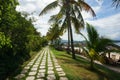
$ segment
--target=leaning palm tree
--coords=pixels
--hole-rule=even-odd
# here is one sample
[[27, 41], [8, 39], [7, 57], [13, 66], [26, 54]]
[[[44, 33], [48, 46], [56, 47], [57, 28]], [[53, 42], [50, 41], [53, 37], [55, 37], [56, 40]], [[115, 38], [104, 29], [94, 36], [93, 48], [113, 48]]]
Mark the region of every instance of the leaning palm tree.
[[[83, 27], [84, 27], [84, 22], [83, 18], [81, 14], [82, 9], [83, 10], [91, 12], [94, 17], [95, 15], [95, 14], [91, 7], [86, 3], [85, 4], [84, 0], [76, 0], [78, 1], [74, 0], [55, 0], [55, 1], [45, 7], [40, 14], [41, 15], [45, 14], [46, 13], [50, 10], [58, 6], [60, 7], [60, 10], [58, 14], [56, 15], [55, 16], [55, 20], [62, 23], [61, 25], [62, 25], [62, 30], [64, 30], [63, 28], [67, 28], [68, 30], [68, 32], [70, 36], [68, 36], [70, 39], [71, 44], [72, 54], [73, 59], [75, 59], [75, 55], [73, 42], [72, 29], [72, 25], [73, 23], [75, 26], [73, 27], [75, 27], [77, 32], [79, 32], [80, 28]], [[66, 25], [65, 27], [63, 26]], [[72, 22], [72, 24], [70, 23]]]
[[100, 37], [99, 36], [99, 35], [96, 29], [91, 25], [87, 23], [86, 25], [87, 27], [87, 32], [88, 36], [86, 37], [88, 37], [87, 39], [84, 35], [84, 37], [86, 41], [86, 47], [84, 49], [89, 57], [91, 61], [91, 68], [94, 69], [94, 60], [99, 60], [101, 58], [101, 54], [99, 53], [103, 53], [103, 54], [108, 51], [108, 50], [107, 46], [111, 45], [112, 43], [113, 45], [112, 40], [106, 38]]
[[51, 41], [51, 43], [56, 49], [60, 49], [61, 47], [60, 46], [61, 38], [60, 37], [61, 33], [60, 30], [61, 32], [59, 25], [57, 24], [52, 24], [47, 33], [46, 36], [49, 41]]
[[52, 43], [55, 39], [59, 38], [60, 34], [60, 29], [58, 24], [52, 24], [48, 31], [46, 35], [47, 39], [51, 41]]

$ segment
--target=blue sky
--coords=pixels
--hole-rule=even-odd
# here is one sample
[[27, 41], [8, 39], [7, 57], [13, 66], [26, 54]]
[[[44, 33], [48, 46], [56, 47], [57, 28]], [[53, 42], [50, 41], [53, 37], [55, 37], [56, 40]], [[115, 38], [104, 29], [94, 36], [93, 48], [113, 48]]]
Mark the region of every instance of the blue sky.
[[[120, 13], [120, 8], [118, 8], [116, 9], [115, 7], [111, 7], [114, 6], [112, 4], [112, 0], [104, 0], [98, 1], [96, 0], [95, 2], [95, 0], [91, 2], [91, 0], [86, 0], [87, 3], [89, 3], [89, 5], [93, 7], [94, 10], [95, 8], [96, 15], [98, 19], [111, 16], [115, 14]], [[97, 12], [96, 10], [97, 8]]]
[[[112, 0], [99, 0], [101, 1], [95, 0], [84, 0], [92, 7], [96, 14], [96, 17], [94, 18], [88, 13], [84, 12], [84, 11], [82, 12], [85, 22], [87, 22], [93, 25], [98, 31], [100, 35], [100, 36], [104, 36], [109, 38], [112, 39], [116, 40], [120, 40], [120, 8], [119, 6], [116, 10], [116, 8], [112, 6]], [[54, 14], [60, 10], [58, 8], [53, 10], [47, 14], [43, 16], [41, 16], [39, 17], [38, 15], [43, 8], [48, 4], [54, 1], [55, 0], [17, 0], [21, 3], [19, 4], [21, 5], [17, 6], [16, 10], [20, 12], [24, 11], [29, 13], [36, 12], [28, 17], [31, 17], [32, 16], [36, 18], [38, 20], [32, 24], [34, 24], [36, 29], [37, 29], [37, 31], [41, 32], [42, 35], [45, 35], [47, 31], [50, 26], [48, 22], [50, 16]], [[75, 40], [79, 41], [82, 40], [84, 39], [79, 35], [75, 34], [73, 30], [74, 41]], [[63, 39], [67, 40], [67, 33], [66, 33], [62, 36], [62, 40]], [[83, 34], [87, 36], [87, 34], [85, 30], [81, 30], [81, 32], [83, 32]]]

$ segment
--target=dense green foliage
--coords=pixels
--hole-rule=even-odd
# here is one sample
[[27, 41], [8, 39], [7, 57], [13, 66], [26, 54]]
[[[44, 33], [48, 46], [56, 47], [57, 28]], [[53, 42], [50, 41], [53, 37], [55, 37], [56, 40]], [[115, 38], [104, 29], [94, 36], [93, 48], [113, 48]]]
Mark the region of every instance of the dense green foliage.
[[12, 49], [11, 41], [10, 38], [6, 37], [3, 32], [0, 32], [0, 56], [1, 56], [5, 55], [3, 54], [9, 51], [11, 49]]
[[[15, 10], [17, 4], [19, 3], [15, 0], [0, 0], [0, 80], [2, 80], [4, 79], [17, 69], [24, 61], [29, 59], [30, 57], [29, 53], [31, 52], [29, 51], [38, 51], [41, 47], [47, 43], [46, 39], [41, 37], [40, 33], [37, 32], [32, 23], [31, 19], [27, 20], [26, 19], [26, 18], [21, 16], [21, 13], [20, 13]], [[45, 44], [42, 43], [44, 42]]]

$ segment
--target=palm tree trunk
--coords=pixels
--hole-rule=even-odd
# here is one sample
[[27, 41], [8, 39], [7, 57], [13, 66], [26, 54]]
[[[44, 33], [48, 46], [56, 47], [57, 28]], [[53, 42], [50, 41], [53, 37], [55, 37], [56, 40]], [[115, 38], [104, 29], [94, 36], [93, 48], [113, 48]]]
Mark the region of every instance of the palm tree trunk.
[[110, 52], [108, 52], [108, 57], [110, 60]]
[[74, 46], [73, 40], [72, 29], [70, 25], [70, 31], [71, 43], [72, 54], [72, 58], [75, 59], [76, 59], [75, 55]]
[[94, 62], [92, 61], [94, 61], [92, 57], [91, 60], [91, 69], [94, 69]]
[[70, 32], [71, 45], [72, 53], [72, 58], [75, 59], [76, 59], [75, 54], [74, 48], [73, 41], [72, 29], [70, 19], [70, 4], [69, 6], [70, 0], [66, 0], [67, 9], [66, 13], [67, 21]]
[[70, 30], [68, 26], [68, 42], [67, 53], [70, 54]]

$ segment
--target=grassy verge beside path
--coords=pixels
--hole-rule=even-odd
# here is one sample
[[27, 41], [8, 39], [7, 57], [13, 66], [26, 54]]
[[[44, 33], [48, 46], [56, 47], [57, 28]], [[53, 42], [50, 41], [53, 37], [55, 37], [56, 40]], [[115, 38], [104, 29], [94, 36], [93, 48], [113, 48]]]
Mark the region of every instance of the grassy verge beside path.
[[55, 55], [59, 63], [64, 70], [66, 74], [66, 75], [69, 79], [70, 80], [120, 80], [120, 73], [115, 72], [108, 69], [104, 67], [97, 64], [95, 64], [96, 68], [95, 70], [91, 70], [89, 67], [90, 65], [89, 61], [86, 60], [80, 57], [76, 57], [78, 58], [75, 60], [72, 59], [71, 55], [70, 55], [63, 51], [58, 51], [52, 48], [51, 49]]

